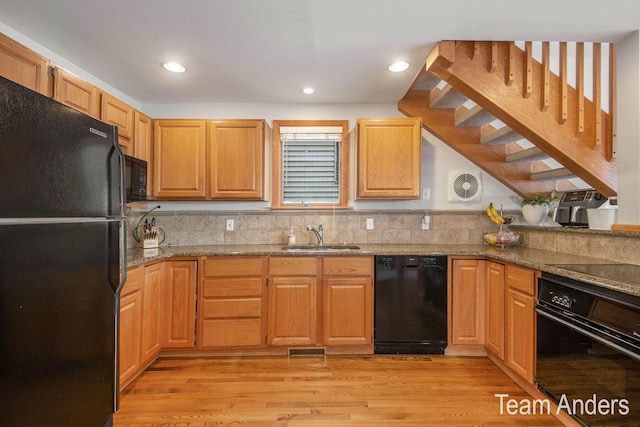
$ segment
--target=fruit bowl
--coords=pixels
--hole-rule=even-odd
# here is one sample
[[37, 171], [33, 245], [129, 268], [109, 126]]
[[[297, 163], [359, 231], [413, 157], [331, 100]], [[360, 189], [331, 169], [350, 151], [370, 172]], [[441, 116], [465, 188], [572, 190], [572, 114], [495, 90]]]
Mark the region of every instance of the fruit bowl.
[[486, 242], [491, 245], [505, 247], [512, 246], [518, 243], [519, 239], [519, 234], [509, 231], [498, 231], [500, 232], [485, 233], [484, 236]]

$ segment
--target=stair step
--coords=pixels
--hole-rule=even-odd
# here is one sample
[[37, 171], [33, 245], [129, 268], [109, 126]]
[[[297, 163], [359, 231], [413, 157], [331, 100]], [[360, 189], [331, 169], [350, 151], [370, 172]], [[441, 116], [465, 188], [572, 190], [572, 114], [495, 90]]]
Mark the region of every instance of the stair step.
[[433, 74], [427, 71], [420, 73], [414, 82], [410, 89], [411, 90], [420, 90], [431, 91], [437, 87], [437, 86], [442, 80]]
[[484, 126], [496, 120], [495, 116], [488, 112], [480, 106], [476, 105], [458, 116], [455, 120], [455, 125], [459, 127]]
[[437, 92], [434, 97], [431, 98], [430, 104], [430, 108], [437, 109], [454, 109], [458, 108], [463, 104], [468, 101], [467, 97], [459, 92], [451, 86], [447, 85], [442, 89]]
[[486, 145], [504, 145], [512, 143], [523, 139], [521, 135], [514, 131], [510, 128], [505, 126], [495, 131], [482, 136], [480, 142], [481, 144]]
[[506, 159], [506, 163], [532, 162], [547, 159], [550, 157], [540, 149], [537, 147], [532, 147], [530, 148], [521, 150], [513, 153], [507, 154]]
[[533, 173], [531, 175], [531, 180], [535, 181], [552, 180], [566, 179], [575, 178], [575, 174], [574, 174], [565, 168], [558, 168], [556, 169], [552, 169], [545, 171]]

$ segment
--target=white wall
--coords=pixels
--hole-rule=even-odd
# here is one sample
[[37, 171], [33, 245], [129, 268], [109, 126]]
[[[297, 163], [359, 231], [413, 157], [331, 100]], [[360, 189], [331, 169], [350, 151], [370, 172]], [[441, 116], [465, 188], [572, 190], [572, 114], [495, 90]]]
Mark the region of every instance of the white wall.
[[617, 85], [618, 89], [617, 106], [616, 156], [618, 164], [618, 214], [617, 222], [623, 224], [640, 224], [640, 98], [640, 33], [636, 30], [632, 35], [617, 43]]

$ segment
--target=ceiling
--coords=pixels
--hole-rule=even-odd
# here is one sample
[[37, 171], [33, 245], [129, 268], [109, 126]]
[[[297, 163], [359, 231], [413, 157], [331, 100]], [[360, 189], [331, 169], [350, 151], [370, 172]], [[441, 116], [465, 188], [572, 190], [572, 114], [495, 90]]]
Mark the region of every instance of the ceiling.
[[[640, 28], [640, 3], [636, 0], [536, 0], [372, 0], [0, 0], [0, 21], [35, 42], [143, 104], [239, 102], [258, 103], [354, 103], [397, 102], [404, 94], [435, 43], [441, 39], [468, 40], [517, 40], [618, 41]], [[160, 66], [167, 60], [181, 61], [188, 68], [184, 74], [170, 74]], [[411, 65], [408, 71], [396, 75], [386, 70], [387, 64], [399, 59], [408, 60]], [[307, 85], [315, 88], [314, 95], [303, 95], [302, 90]]]

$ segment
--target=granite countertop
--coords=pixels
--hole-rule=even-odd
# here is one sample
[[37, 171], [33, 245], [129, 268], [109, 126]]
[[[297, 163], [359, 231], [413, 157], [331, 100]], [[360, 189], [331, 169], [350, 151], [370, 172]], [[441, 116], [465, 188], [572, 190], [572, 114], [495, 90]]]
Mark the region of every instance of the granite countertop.
[[305, 252], [283, 250], [283, 245], [221, 245], [199, 246], [162, 246], [156, 249], [144, 250], [140, 248], [132, 248], [128, 249], [127, 266], [131, 267], [154, 261], [178, 257], [229, 256], [334, 256], [357, 255], [438, 255], [461, 256], [480, 256], [507, 262], [596, 284], [600, 286], [621, 291], [633, 295], [640, 296], [640, 287], [631, 284], [604, 279], [552, 266], [556, 264], [615, 264], [615, 261], [543, 250], [520, 247], [501, 248], [489, 245], [445, 244], [386, 245], [358, 245], [360, 250], [346, 250]]

